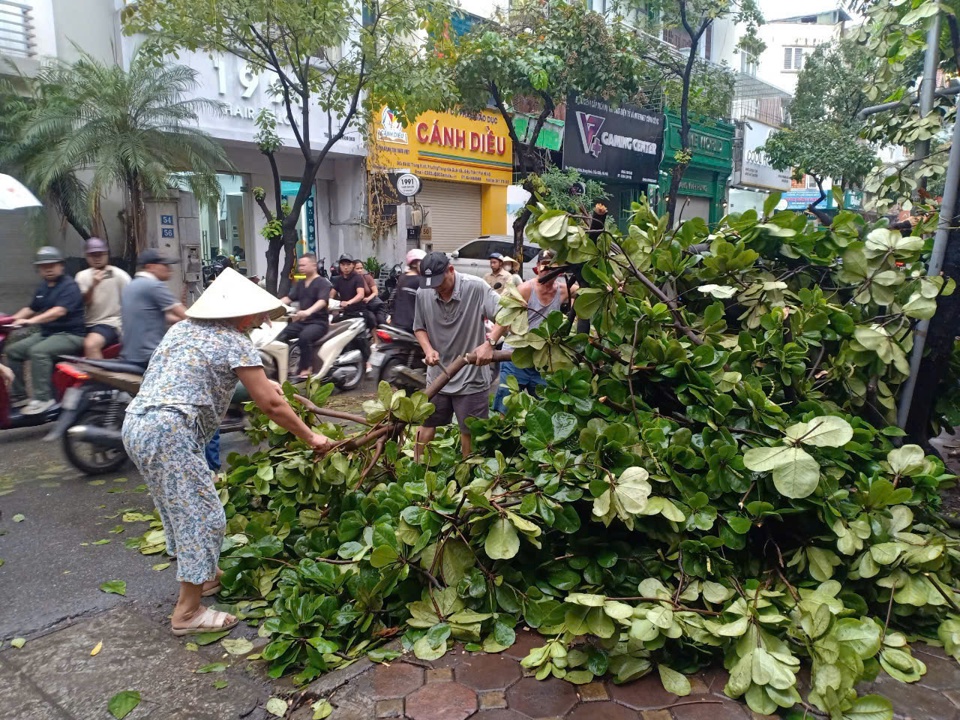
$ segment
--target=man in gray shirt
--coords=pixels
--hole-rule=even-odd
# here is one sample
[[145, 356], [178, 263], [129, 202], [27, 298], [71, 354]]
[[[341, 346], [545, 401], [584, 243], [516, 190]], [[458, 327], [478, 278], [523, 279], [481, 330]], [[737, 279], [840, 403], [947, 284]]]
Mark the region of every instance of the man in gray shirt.
[[455, 375], [432, 401], [436, 409], [419, 430], [417, 440], [417, 459], [421, 456], [424, 446], [435, 437], [437, 427], [449, 424], [455, 413], [460, 429], [463, 458], [471, 453], [471, 437], [465, 421], [470, 417], [487, 418], [489, 413], [489, 395], [492, 379], [488, 366], [492, 360], [493, 347], [486, 337], [485, 320], [494, 320], [499, 307], [499, 295], [480, 278], [456, 272], [444, 253], [432, 252], [421, 261], [420, 271], [423, 286], [417, 293], [415, 309], [414, 332], [425, 354], [428, 384], [440, 377], [444, 368], [460, 356], [473, 352], [477, 355], [476, 365], [468, 365]]
[[176, 300], [165, 283], [171, 276], [170, 266], [180, 261], [167, 257], [155, 249], [147, 249], [138, 256], [137, 264], [141, 269], [124, 289], [121, 298], [122, 327], [124, 328], [121, 358], [129, 362], [141, 365], [145, 368], [153, 352], [159, 344], [169, 326], [186, 317], [184, 306]]

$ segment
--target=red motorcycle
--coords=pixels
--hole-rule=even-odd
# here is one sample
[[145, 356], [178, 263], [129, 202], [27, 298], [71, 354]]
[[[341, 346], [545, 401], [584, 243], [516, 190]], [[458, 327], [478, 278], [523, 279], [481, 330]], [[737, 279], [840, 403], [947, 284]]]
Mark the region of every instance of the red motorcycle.
[[[33, 415], [24, 415], [16, 408], [11, 407], [9, 390], [4, 382], [0, 382], [0, 430], [18, 428], [38, 426], [55, 421], [60, 414], [62, 401], [70, 388], [78, 388], [85, 382], [86, 378], [79, 378], [63, 372], [58, 368], [53, 372], [52, 381], [55, 399], [58, 403], [45, 412]], [[0, 313], [0, 352], [1, 354], [7, 339], [14, 329], [14, 317]], [[104, 349], [104, 357], [115, 357], [119, 354], [120, 346], [115, 344]]]

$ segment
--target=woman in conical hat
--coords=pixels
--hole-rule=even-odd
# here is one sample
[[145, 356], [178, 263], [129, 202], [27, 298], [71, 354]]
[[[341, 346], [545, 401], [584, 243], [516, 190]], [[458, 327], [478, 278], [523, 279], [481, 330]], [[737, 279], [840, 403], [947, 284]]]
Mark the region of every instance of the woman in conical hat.
[[257, 349], [245, 333], [269, 317], [283, 314], [282, 302], [229, 267], [224, 270], [186, 313], [188, 319], [174, 325], [164, 336], [151, 358], [138, 394], [128, 407], [123, 427], [124, 445], [144, 478], [161, 516], [169, 554], [177, 558], [180, 595], [171, 620], [173, 634], [182, 635], [227, 629], [238, 623], [234, 616], [203, 607], [201, 597], [215, 594], [220, 589], [218, 564], [226, 517], [204, 456], [204, 447], [221, 424], [238, 380], [246, 387], [252, 399], [269, 418], [304, 441], [307, 447], [319, 452], [329, 449], [331, 440], [308, 427], [287, 403], [278, 385], [267, 378]]

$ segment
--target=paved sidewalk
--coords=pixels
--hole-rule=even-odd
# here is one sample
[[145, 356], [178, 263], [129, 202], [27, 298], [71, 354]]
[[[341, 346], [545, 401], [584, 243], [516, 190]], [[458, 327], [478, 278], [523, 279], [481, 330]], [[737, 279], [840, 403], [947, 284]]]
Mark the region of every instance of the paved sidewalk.
[[[711, 669], [690, 677], [693, 693], [683, 699], [665, 692], [656, 673], [621, 687], [605, 680], [578, 687], [558, 679], [540, 681], [526, 676], [519, 662], [531, 648], [539, 646], [543, 639], [531, 632], [519, 632], [516, 645], [499, 655], [470, 654], [456, 648], [438, 661], [425, 662], [408, 655], [389, 664], [376, 666], [365, 662], [321, 679], [310, 687], [310, 692], [327, 698], [335, 708], [330, 720], [371, 720], [383, 718], [404, 718], [408, 720], [688, 720], [757, 720], [765, 717], [722, 695], [728, 674], [721, 669]], [[915, 647], [916, 655], [926, 663], [929, 671], [920, 684], [908, 686], [883, 676], [873, 685], [862, 688], [862, 693], [876, 692], [887, 696], [893, 702], [898, 720], [960, 720], [960, 666], [937, 648]], [[313, 716], [308, 704], [291, 716], [296, 720], [307, 720]]]

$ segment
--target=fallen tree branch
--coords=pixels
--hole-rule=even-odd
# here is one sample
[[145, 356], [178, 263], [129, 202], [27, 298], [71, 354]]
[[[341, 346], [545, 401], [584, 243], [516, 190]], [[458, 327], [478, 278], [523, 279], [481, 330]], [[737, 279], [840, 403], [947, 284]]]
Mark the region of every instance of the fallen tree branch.
[[315, 415], [328, 417], [365, 425], [370, 426], [369, 421], [362, 416], [319, 407], [303, 396], [296, 393], [293, 398]]

